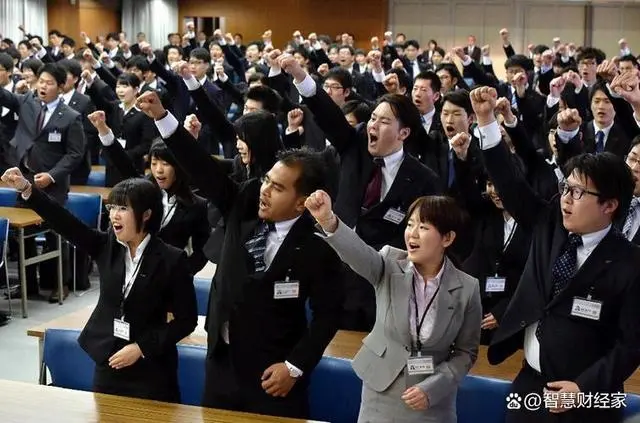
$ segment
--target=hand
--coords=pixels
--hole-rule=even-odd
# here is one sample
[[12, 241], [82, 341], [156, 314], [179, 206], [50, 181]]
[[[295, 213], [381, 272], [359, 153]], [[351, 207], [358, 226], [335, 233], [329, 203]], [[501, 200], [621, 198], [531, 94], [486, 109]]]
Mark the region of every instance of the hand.
[[92, 64], [95, 64], [96, 60], [93, 54], [92, 50], [87, 48], [83, 52], [83, 59]]
[[124, 52], [128, 52], [130, 48], [129, 42], [125, 40], [120, 43], [120, 47]]
[[153, 50], [151, 46], [148, 42], [144, 41], [138, 44], [142, 54], [148, 57], [154, 56], [153, 55]]
[[528, 82], [528, 79], [526, 73], [522, 72], [518, 72], [512, 79], [512, 85], [516, 88], [516, 92], [518, 96], [518, 97], [523, 98], [525, 95], [526, 90], [526, 86]]
[[160, 100], [156, 91], [147, 91], [138, 97], [136, 103], [137, 107], [147, 115], [155, 120], [162, 118], [166, 113], [166, 111]]
[[582, 89], [583, 85], [582, 79], [578, 73], [573, 71], [569, 71], [565, 73], [564, 72], [563, 76], [567, 82], [572, 83], [570, 84], [574, 85], [575, 89]]
[[504, 45], [506, 45], [510, 44], [509, 39], [509, 32], [507, 28], [502, 28], [499, 32], [500, 35], [502, 39]]
[[596, 72], [599, 77], [607, 81], [611, 82], [618, 74], [618, 70], [615, 61], [611, 60], [604, 60], [601, 64], [597, 66]]
[[428, 409], [429, 405], [429, 401], [427, 396], [418, 386], [414, 386], [407, 389], [403, 394], [401, 398], [405, 403], [408, 407], [414, 410], [424, 410]]
[[297, 61], [292, 55], [288, 54], [284, 54], [276, 59], [281, 69], [292, 76], [298, 83], [302, 82], [306, 78], [307, 72], [301, 67]]
[[136, 361], [142, 357], [142, 352], [140, 348], [137, 343], [127, 345], [114, 354], [109, 358], [109, 366], [115, 369], [121, 369], [133, 365]]
[[383, 71], [382, 62], [382, 53], [378, 50], [373, 50], [368, 53], [368, 54], [367, 58], [373, 70], [379, 73]]
[[22, 32], [24, 33], [26, 32], [25, 28], [23, 24], [19, 24], [21, 25], [18, 25], [18, 29]]
[[189, 63], [183, 60], [176, 62], [173, 64], [173, 68], [174, 72], [181, 76], [184, 79], [189, 79], [193, 76]]
[[298, 130], [299, 127], [303, 125], [304, 113], [301, 109], [297, 108], [288, 112], [287, 118], [288, 120], [288, 129], [291, 129], [293, 131]]
[[90, 43], [90, 40], [86, 32], [82, 31], [80, 33], [80, 36], [83, 42], [85, 42], [85, 44], [88, 44], [87, 41], [88, 38]]
[[184, 128], [197, 140], [200, 132], [202, 128], [202, 125], [195, 114], [191, 114], [186, 117], [184, 124]]
[[383, 81], [383, 85], [387, 92], [391, 94], [397, 94], [399, 89], [399, 82], [398, 77], [395, 73], [391, 73], [387, 75], [386, 75]]
[[225, 34], [224, 38], [227, 44], [234, 44], [235, 42], [233, 36], [233, 34], [229, 33], [225, 33]]
[[39, 51], [42, 47], [42, 46], [38, 38], [34, 37], [29, 40], [30, 45], [32, 46], [34, 50]]
[[222, 64], [216, 63], [214, 66], [214, 71], [219, 79], [224, 79], [225, 72], [224, 67]]
[[558, 127], [559, 129], [570, 132], [575, 130], [579, 128], [582, 122], [582, 119], [577, 109], [567, 109], [560, 112], [557, 117]]
[[490, 87], [481, 87], [471, 90], [470, 97], [474, 111], [476, 115], [478, 126], [484, 126], [494, 121], [495, 121], [494, 112], [497, 100], [497, 93], [495, 89]]
[[[547, 387], [552, 391], [559, 394], [564, 393], [569, 393], [576, 394], [574, 398], [575, 399], [580, 391], [580, 389], [576, 383], [569, 381], [557, 381], [547, 383]], [[565, 407], [561, 404], [559, 404], [559, 407], [548, 410], [552, 413], [562, 413], [571, 409], [571, 406]]]
[[379, 47], [379, 41], [378, 37], [374, 36], [375, 37], [372, 37], [370, 41], [372, 50], [373, 49], [378, 49]]
[[460, 46], [457, 46], [452, 49], [452, 53], [456, 55], [461, 61], [465, 61], [466, 54], [464, 52], [464, 48]]
[[323, 77], [327, 77], [326, 76], [330, 70], [328, 64], [324, 63], [317, 68], [317, 73]]
[[28, 82], [26, 80], [22, 79], [23, 80], [18, 81], [15, 86], [15, 90], [17, 94], [24, 94], [28, 92], [29, 88]]
[[625, 73], [615, 77], [612, 81], [610, 86], [612, 91], [618, 95], [619, 95], [633, 107], [637, 117], [640, 116], [639, 112], [640, 110], [640, 96], [639, 81], [637, 73]]
[[27, 179], [23, 175], [18, 167], [14, 167], [6, 170], [0, 179], [10, 188], [12, 188], [20, 192], [27, 190], [31, 185]]
[[404, 69], [404, 67], [402, 61], [399, 59], [395, 59], [392, 63], [392, 68], [395, 69]]
[[268, 395], [276, 397], [286, 397], [287, 395], [294, 385], [297, 379], [290, 376], [289, 371], [285, 363], [277, 363], [272, 365], [264, 371], [261, 379], [262, 381], [262, 387]]
[[553, 51], [549, 49], [545, 51], [544, 51], [541, 56], [542, 65], [546, 67], [550, 67], [552, 66], [555, 55]]
[[216, 29], [213, 34], [213, 38], [217, 41], [219, 41], [223, 39], [223, 34], [221, 30], [220, 29]]
[[471, 138], [468, 133], [458, 133], [451, 139], [450, 143], [453, 150], [457, 157], [462, 161], [467, 161], [468, 150], [470, 145]]
[[562, 77], [557, 77], [552, 80], [550, 84], [550, 93], [552, 97], [560, 98], [561, 94], [565, 88], [567, 80], [561, 76]]
[[490, 56], [490, 46], [488, 45], [484, 45], [481, 50], [482, 54], [482, 56]]
[[334, 232], [337, 227], [338, 222], [332, 210], [332, 204], [331, 197], [324, 191], [318, 190], [308, 196], [305, 202], [305, 206], [314, 218], [326, 232]]
[[498, 323], [496, 319], [493, 315], [493, 314], [490, 313], [485, 315], [483, 319], [481, 324], [481, 328], [486, 330], [490, 330], [494, 329], [498, 327]]
[[270, 30], [268, 30], [263, 33], [262, 38], [264, 43], [271, 43], [272, 31]]
[[277, 62], [278, 57], [282, 55], [281, 51], [277, 49], [274, 49], [267, 54], [262, 56], [264, 57], [267, 64], [270, 68], [280, 68], [278, 61]]
[[527, 49], [530, 53], [531, 52], [535, 49], [535, 45], [531, 43], [529, 45], [528, 43]]
[[496, 113], [502, 115], [506, 123], [512, 124], [516, 119], [512, 111], [510, 102], [506, 97], [502, 97], [497, 100], [495, 109]]
[[34, 175], [34, 183], [36, 187], [40, 189], [44, 189], [46, 188], [53, 183], [53, 180], [50, 174], [45, 172], [43, 172]]
[[91, 71], [87, 70], [83, 70], [81, 74], [81, 78], [86, 82], [84, 83], [91, 84], [93, 81], [92, 75]]
[[87, 116], [92, 125], [96, 128], [101, 135], [105, 135], [109, 132], [109, 128], [106, 123], [106, 116], [104, 111], [98, 110]]
[[109, 55], [106, 51], [105, 51], [100, 54], [100, 61], [101, 61], [106, 64], [107, 64], [111, 63], [111, 59]]

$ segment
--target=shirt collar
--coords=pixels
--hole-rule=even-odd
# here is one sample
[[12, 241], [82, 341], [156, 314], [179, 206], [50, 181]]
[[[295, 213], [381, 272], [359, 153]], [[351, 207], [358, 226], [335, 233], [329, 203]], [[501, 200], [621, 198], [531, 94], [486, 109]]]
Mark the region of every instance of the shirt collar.
[[401, 149], [396, 152], [395, 152], [384, 157], [383, 157], [385, 164], [385, 168], [390, 168], [395, 166], [401, 162], [404, 156], [404, 151], [402, 147]]
[[431, 122], [432, 122], [433, 118], [435, 114], [435, 107], [433, 107], [431, 111], [423, 115], [423, 117], [426, 123]]
[[2, 87], [4, 89], [9, 92], [13, 92], [14, 84], [13, 80], [11, 77], [8, 84]]
[[124, 111], [125, 115], [131, 111], [132, 110], [138, 108], [135, 105], [133, 106], [129, 109], [125, 109], [124, 103], [121, 102], [118, 107]]
[[207, 76], [205, 75], [199, 82], [201, 86], [205, 86], [204, 85], [207, 80]]
[[614, 121], [612, 121], [610, 125], [604, 128], [599, 128], [597, 124], [594, 119], [593, 124], [594, 130], [594, 134], [598, 134], [596, 133], [601, 130], [604, 134], [604, 139], [608, 139], [608, 136], [613, 125], [614, 125]]
[[286, 236], [292, 227], [300, 217], [301, 216], [299, 216], [292, 219], [284, 221], [274, 223], [277, 236], [282, 239]]
[[63, 99], [64, 103], [68, 105], [71, 101], [71, 99], [73, 96], [75, 92], [75, 89], [72, 89], [72, 90], [65, 94], [61, 94], [59, 98]]
[[[135, 256], [131, 261], [135, 262], [139, 261], [143, 254], [146, 248], [150, 241], [150, 234], [147, 234], [141, 242], [137, 248]], [[125, 257], [129, 258], [131, 257], [129, 245], [126, 243], [121, 241], [116, 238], [117, 242], [125, 247], [127, 256]]]
[[57, 97], [56, 99], [51, 102], [46, 104], [48, 111], [53, 111], [58, 105], [60, 101], [60, 97]]
[[169, 196], [166, 190], [162, 189], [164, 190], [161, 190], [162, 194], [162, 199], [164, 204], [175, 204], [176, 200], [176, 196], [175, 195]]
[[587, 250], [595, 248], [602, 240], [607, 234], [611, 228], [611, 224], [605, 228], [599, 231], [590, 233], [589, 234], [585, 234], [581, 236], [584, 249], [588, 249]]
[[[445, 256], [443, 262], [443, 263], [439, 271], [434, 278], [428, 279], [427, 282], [431, 282], [435, 284], [436, 287], [439, 286], [448, 260]], [[424, 283], [424, 278], [417, 270], [414, 263], [410, 262], [409, 266], [412, 271], [414, 276], [419, 283]]]

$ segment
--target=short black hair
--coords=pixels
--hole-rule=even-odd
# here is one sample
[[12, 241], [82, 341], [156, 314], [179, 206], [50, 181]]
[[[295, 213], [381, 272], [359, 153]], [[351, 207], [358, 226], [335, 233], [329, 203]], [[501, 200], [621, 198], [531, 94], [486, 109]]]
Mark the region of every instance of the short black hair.
[[167, 57], [170, 50], [175, 49], [180, 55], [180, 56], [184, 58], [184, 50], [179, 46], [171, 45], [166, 48], [166, 51]]
[[629, 152], [635, 147], [635, 146], [640, 144], [640, 135], [636, 135], [632, 140], [630, 145]]
[[274, 114], [264, 110], [259, 110], [244, 115], [234, 122], [234, 128], [239, 139], [246, 143], [251, 153], [251, 162], [249, 165], [249, 173], [250, 177], [261, 177], [273, 166], [276, 161], [278, 151], [282, 149], [283, 145], [281, 140], [277, 120]]
[[438, 46], [437, 45], [434, 49], [434, 52], [438, 52], [444, 59], [444, 57], [446, 54], [444, 49]]
[[180, 34], [176, 32], [172, 32], [167, 35], [167, 39], [170, 40], [172, 36], [173, 37], [176, 36], [180, 37]]
[[532, 60], [525, 56], [520, 54], [516, 54], [508, 58], [505, 63], [505, 69], [512, 67], [519, 67], [523, 69], [528, 72], [532, 71], [534, 66]]
[[344, 89], [351, 89], [353, 86], [353, 79], [351, 75], [348, 70], [339, 67], [335, 67], [330, 69], [326, 76], [325, 80], [334, 80], [340, 84]]
[[13, 71], [14, 65], [13, 59], [9, 54], [2, 52], [0, 52], [0, 66], [2, 66], [6, 71], [11, 72]]
[[107, 41], [111, 39], [114, 40], [119, 40], [119, 33], [117, 32], [111, 32], [106, 35], [105, 40], [107, 40]]
[[447, 101], [455, 105], [464, 109], [468, 115], [474, 114], [472, 104], [470, 98], [469, 91], [462, 89], [457, 89], [450, 91], [443, 96], [442, 104], [444, 105]]
[[80, 79], [82, 71], [81, 65], [75, 60], [64, 59], [57, 62], [57, 65], [65, 71], [65, 73], [70, 73], [74, 77]]
[[299, 54], [308, 61], [310, 59], [310, 55], [309, 53], [304, 46], [298, 46], [293, 53], [294, 54]]
[[347, 49], [348, 49], [350, 54], [353, 56], [355, 55], [355, 50], [352, 46], [348, 45], [340, 45], [338, 48], [338, 53], [340, 50]]
[[117, 81], [117, 85], [123, 85], [132, 87], [137, 89], [140, 85], [141, 81], [140, 80], [135, 74], [131, 73], [123, 73], [118, 76]]
[[28, 49], [31, 49], [31, 44], [26, 40], [21, 40], [18, 44], [18, 46], [23, 45]]
[[634, 56], [631, 54], [627, 55], [625, 55], [620, 58], [619, 61], [620, 62], [627, 61], [632, 62], [634, 67], [637, 69], [638, 67], [638, 59]]
[[246, 98], [248, 100], [250, 99], [262, 103], [262, 109], [274, 114], [278, 113], [282, 102], [282, 98], [276, 91], [271, 88], [267, 86], [254, 86], [247, 91]]
[[40, 77], [43, 73], [47, 73], [51, 75], [55, 79], [58, 86], [63, 86], [66, 82], [67, 76], [65, 70], [60, 67], [56, 64], [52, 63], [46, 63], [38, 69], [37, 76]]
[[417, 128], [421, 125], [421, 117], [418, 110], [413, 103], [411, 99], [407, 96], [396, 94], [385, 94], [378, 99], [373, 109], [377, 108], [377, 106], [383, 103], [387, 103], [391, 109], [393, 114], [399, 122], [399, 128], [409, 128], [412, 134], [416, 133]]
[[436, 74], [443, 70], [447, 72], [451, 77], [456, 79], [455, 87], [468, 89], [468, 87], [462, 76], [459, 71], [456, 65], [452, 63], [440, 63], [435, 70]]
[[[36, 58], [32, 58], [24, 61], [21, 65], [21, 71], [23, 72], [27, 69], [32, 71], [33, 73], [37, 75], [39, 70], [43, 65], [42, 61]], [[65, 77], [66, 79], [66, 74]]]
[[248, 86], [249, 85], [253, 82], [259, 81], [262, 85], [267, 86], [268, 84], [268, 77], [264, 74], [260, 72], [257, 72], [250, 75], [247, 81]]
[[403, 48], [405, 49], [410, 46], [411, 46], [419, 50], [420, 49], [420, 45], [418, 41], [413, 39], [405, 42]]
[[306, 148], [298, 149], [281, 150], [278, 154], [277, 158], [279, 162], [290, 168], [299, 168], [300, 174], [294, 185], [298, 196], [307, 196], [318, 190], [327, 188], [327, 170], [328, 165], [326, 160], [322, 153], [313, 151]]
[[255, 45], [261, 53], [264, 49], [264, 43], [261, 41], [253, 41], [247, 44], [247, 48], [252, 47], [250, 46]]
[[411, 205], [408, 210], [407, 219], [417, 210], [419, 215], [420, 223], [427, 223], [433, 225], [441, 235], [445, 235], [450, 232], [459, 233], [464, 226], [466, 219], [466, 214], [454, 198], [447, 196], [442, 196], [434, 195], [432, 196], [425, 196], [417, 198]]
[[543, 44], [538, 44], [540, 45], [536, 45], [533, 50], [533, 54], [542, 54], [546, 51], [550, 49], [549, 48], [548, 46]]
[[[107, 203], [119, 206], [130, 206], [133, 211], [136, 224], [136, 229], [154, 235], [160, 230], [163, 213], [163, 209], [162, 196], [160, 188], [146, 178], [129, 178], [115, 185], [108, 196]], [[143, 224], [143, 215], [147, 210], [151, 210], [151, 215], [147, 222]]]
[[206, 49], [198, 47], [190, 51], [190, 58], [194, 58], [202, 61], [206, 64], [209, 64], [211, 60], [210, 52]]
[[614, 99], [610, 92], [606, 81], [602, 80], [598, 80], [589, 90], [589, 106], [592, 101], [594, 96], [598, 91], [602, 92], [606, 95], [610, 102], [615, 103]]
[[606, 54], [602, 50], [592, 47], [582, 47], [581, 51], [579, 52], [576, 60], [578, 64], [582, 61], [585, 60], [595, 59], [598, 65], [602, 63], [606, 58]]
[[150, 65], [148, 61], [145, 57], [141, 56], [133, 56], [128, 60], [126, 65], [126, 69], [130, 69], [134, 67], [138, 69], [142, 72], [148, 72], [150, 69]]
[[442, 86], [439, 78], [435, 72], [431, 71], [422, 71], [416, 76], [414, 81], [420, 79], [426, 80], [430, 81], [430, 85], [434, 93], [440, 92]]
[[142, 36], [146, 37], [146, 34], [143, 32], [138, 32], [136, 36], [136, 37], [140, 37]]
[[49, 37], [53, 35], [55, 35], [59, 37], [62, 37], [63, 35], [61, 32], [56, 29], [54, 29], [50, 31], [49, 30], [48, 35]]
[[12, 58], [14, 60], [19, 61], [21, 58], [21, 56], [17, 49], [14, 47], [12, 46], [5, 49], [5, 53], [9, 54]]
[[597, 154], [585, 153], [571, 158], [566, 164], [564, 168], [564, 174], [569, 175], [575, 172], [581, 176], [589, 179], [599, 193], [598, 200], [600, 204], [608, 200], [618, 200], [618, 206], [613, 216], [613, 221], [619, 221], [625, 218], [633, 195], [635, 184], [631, 171], [622, 158], [609, 152], [605, 152]]
[[64, 37], [64, 38], [61, 44], [70, 46], [71, 48], [75, 48], [76, 44], [75, 40], [69, 37]]
[[371, 108], [367, 102], [356, 100], [351, 100], [344, 103], [341, 107], [341, 109], [344, 115], [353, 114], [355, 117], [358, 123], [361, 123], [369, 121], [372, 112]]

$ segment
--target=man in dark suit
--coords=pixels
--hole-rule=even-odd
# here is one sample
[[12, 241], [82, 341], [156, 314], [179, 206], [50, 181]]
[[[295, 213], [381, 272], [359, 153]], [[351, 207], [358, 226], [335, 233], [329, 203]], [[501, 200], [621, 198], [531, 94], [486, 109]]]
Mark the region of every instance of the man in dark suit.
[[[9, 144], [10, 140], [13, 139], [18, 122], [16, 114], [11, 112], [8, 108], [2, 107], [0, 110], [0, 173], [11, 167], [11, 147]], [[12, 94], [15, 90], [15, 84], [11, 77], [14, 65], [12, 57], [5, 53], [0, 53], [0, 90], [4, 90]]]
[[143, 32], [138, 32], [136, 36], [136, 43], [131, 46], [130, 50], [133, 56], [136, 56], [141, 54], [141, 50], [139, 44], [146, 41], [146, 34]]
[[340, 67], [348, 71], [353, 80], [353, 87], [356, 92], [366, 100], [373, 101], [376, 99], [376, 94], [375, 83], [370, 73], [366, 72], [365, 69], [361, 69], [359, 64], [355, 62], [355, 51], [353, 47], [346, 45], [344, 45], [339, 48], [338, 57]]
[[[155, 93], [144, 93], [138, 101], [140, 108], [153, 118], [163, 138], [179, 164], [188, 174], [201, 193], [220, 209], [226, 223], [224, 243], [211, 291], [210, 305], [207, 317], [208, 349], [205, 392], [202, 405], [207, 406], [288, 417], [308, 418], [307, 387], [310, 375], [336, 331], [342, 294], [341, 264], [334, 252], [322, 245], [322, 241], [314, 235], [314, 221], [304, 208], [305, 198], [325, 182], [325, 165], [319, 154], [300, 150], [285, 152], [261, 182], [254, 178], [239, 186], [229, 178], [218, 161], [210, 157], [202, 147], [162, 106]], [[305, 303], [308, 299], [314, 314], [308, 324], [305, 317]]]
[[629, 152], [626, 158], [626, 162], [633, 174], [635, 182], [635, 186], [633, 196], [629, 210], [621, 227], [623, 235], [629, 240], [635, 244], [640, 246], [640, 160], [640, 137], [636, 137], [633, 141]]
[[481, 56], [482, 56], [480, 47], [476, 46], [476, 37], [473, 35], [468, 35], [468, 41], [467, 46], [464, 47], [464, 53], [472, 58], [473, 62], [480, 64], [481, 60]]
[[[46, 49], [49, 55], [53, 61], [58, 61], [64, 58], [61, 46], [64, 36], [59, 30], [53, 29], [48, 34], [49, 43]], [[32, 37], [28, 34], [26, 34], [30, 38]]]
[[519, 285], [488, 350], [488, 361], [494, 365], [502, 362], [523, 345], [525, 359], [522, 369], [512, 384], [512, 392], [523, 398], [530, 394], [542, 396], [546, 392], [545, 399], [537, 410], [531, 411], [523, 407], [508, 410], [507, 421], [521, 423], [536, 422], [586, 423], [619, 422], [622, 418], [622, 408], [598, 408], [594, 403], [577, 405], [580, 401], [578, 394], [611, 396], [624, 390], [624, 382], [640, 364], [640, 314], [636, 311], [640, 298], [640, 251], [628, 241], [611, 225], [628, 210], [634, 187], [633, 176], [621, 159], [609, 153], [595, 155], [587, 154], [576, 157], [566, 165], [567, 181], [560, 184], [560, 196], [549, 203], [542, 200], [531, 189], [509, 159], [507, 150], [501, 143], [499, 128], [494, 116], [497, 94], [493, 88], [482, 87], [473, 91], [471, 96], [483, 142], [483, 155], [490, 177], [499, 193], [505, 207], [519, 223], [533, 228], [531, 251]]
[[[404, 230], [402, 225], [409, 207], [416, 198], [441, 192], [441, 183], [436, 174], [404, 151], [403, 146], [407, 139], [417, 134], [422, 129], [419, 113], [408, 97], [399, 95], [386, 95], [379, 101], [368, 124], [354, 128], [349, 125], [340, 109], [324, 90], [319, 90], [314, 80], [304, 71], [293, 57], [284, 56], [279, 59], [281, 68], [294, 77], [294, 82], [320, 127], [340, 156], [341, 161], [339, 186], [335, 209], [342, 221], [356, 230], [359, 236], [374, 248], [379, 249], [386, 244], [402, 248]], [[370, 330], [375, 320], [375, 301], [373, 289], [352, 272], [347, 279], [347, 300], [342, 327], [354, 330]]]
[[404, 54], [401, 58], [404, 67], [412, 81], [422, 72], [428, 70], [428, 62], [424, 55], [419, 53], [420, 46], [417, 40], [408, 40], [404, 45]]

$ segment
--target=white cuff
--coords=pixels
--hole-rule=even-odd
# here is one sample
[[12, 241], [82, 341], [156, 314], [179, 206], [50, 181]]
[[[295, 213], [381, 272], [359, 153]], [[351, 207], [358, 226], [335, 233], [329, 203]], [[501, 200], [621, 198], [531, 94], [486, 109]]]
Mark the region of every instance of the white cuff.
[[152, 56], [147, 56], [147, 59], [150, 64], [154, 62], [156, 59], [156, 58], [155, 54], [150, 55]]
[[102, 67], [102, 63], [99, 61], [95, 61], [93, 65], [93, 69], [98, 69]]
[[166, 139], [173, 135], [178, 128], [179, 124], [178, 120], [177, 120], [170, 111], [164, 118], [155, 121], [155, 124], [162, 138]]
[[492, 148], [496, 146], [500, 143], [502, 139], [502, 135], [497, 121], [493, 121], [493, 122], [487, 125], [478, 128], [480, 136], [480, 143], [482, 150], [487, 150]]
[[294, 377], [298, 378], [302, 376], [303, 374], [303, 372], [298, 368], [289, 362], [287, 361], [285, 361], [285, 365], [286, 365], [289, 371]]
[[132, 57], [132, 53], [130, 50], [126, 52], [124, 50], [123, 53], [123, 57], [128, 60], [128, 59]]
[[463, 66], [466, 67], [472, 64], [473, 62], [473, 61], [470, 56], [467, 55], [463, 61], [462, 62]]
[[483, 56], [482, 59], [482, 64], [486, 66], [488, 66], [492, 65], [492, 61], [490, 57], [488, 56]]
[[575, 88], [574, 92], [576, 93], [574, 94], [579, 94], [582, 90], [584, 86], [584, 84], [579, 85], [581, 86]]
[[40, 50], [39, 51], [35, 53], [35, 55], [38, 59], [42, 59], [47, 53], [47, 52], [45, 48], [41, 46]]
[[638, 125], [639, 128], [640, 126], [640, 117], [638, 117], [634, 112], [633, 118], [634, 116], [634, 120], [635, 120], [637, 125]]
[[227, 44], [226, 40], [223, 35], [223, 37], [219, 38], [221, 39], [216, 40], [219, 45], [222, 46], [226, 46]]
[[557, 137], [562, 141], [562, 143], [566, 144], [572, 139], [577, 136], [579, 132], [579, 128], [576, 128], [576, 129], [572, 131], [568, 131], [558, 128], [556, 132]]
[[518, 119], [515, 117], [514, 116], [514, 121], [510, 123], [505, 120], [503, 122], [505, 127], [512, 128], [516, 128], [518, 123]]
[[110, 129], [108, 133], [104, 135], [99, 134], [99, 138], [102, 145], [106, 147], [110, 146], [114, 143], [115, 139], [115, 137], [111, 129]]
[[113, 60], [109, 60], [109, 62], [108, 63], [104, 63], [104, 65], [107, 67], [105, 68], [111, 69], [115, 68], [115, 62]]
[[319, 41], [316, 41], [312, 46], [314, 50], [321, 50], [322, 48], [322, 47]]
[[285, 135], [289, 135], [295, 133], [299, 133], [301, 127], [299, 127], [294, 130], [291, 130], [288, 126], [285, 130]]
[[560, 102], [560, 97], [555, 97], [550, 94], [547, 96], [546, 103], [547, 108], [552, 108]]
[[385, 75], [384, 70], [377, 72], [373, 69], [372, 69], [371, 73], [375, 82], [382, 83], [383, 83]]
[[570, 57], [568, 56], [561, 56], [561, 59], [562, 63], [568, 63], [570, 61]]
[[316, 93], [317, 86], [315, 82], [311, 76], [308, 74], [302, 82], [298, 83], [294, 80], [294, 85], [302, 97], [313, 97]]
[[552, 70], [553, 68], [553, 66], [546, 66], [542, 65], [540, 69], [540, 73], [543, 74], [548, 72]]
[[190, 78], [186, 79], [182, 78], [189, 91], [193, 91], [197, 90], [201, 86], [197, 79], [192, 75]]
[[271, 66], [273, 67], [270, 67], [268, 75], [269, 78], [277, 76], [281, 74], [282, 72], [281, 68], [276, 66]]
[[[229, 78], [227, 74], [225, 73], [223, 73], [222, 76], [218, 77], [218, 78], [222, 83], [226, 83], [226, 82]], [[215, 77], [216, 76], [218, 75], [214, 73]]]

